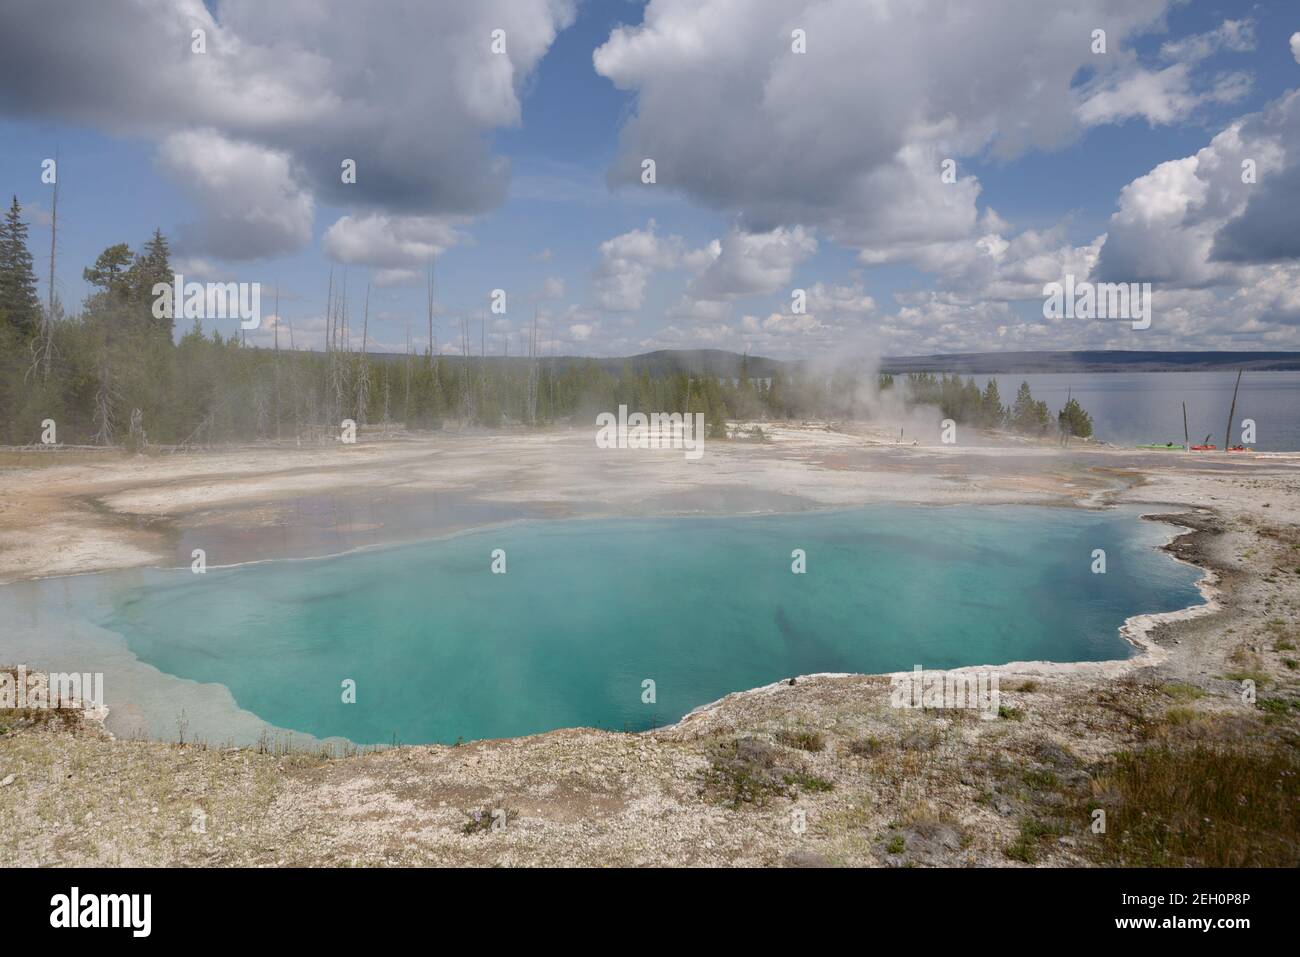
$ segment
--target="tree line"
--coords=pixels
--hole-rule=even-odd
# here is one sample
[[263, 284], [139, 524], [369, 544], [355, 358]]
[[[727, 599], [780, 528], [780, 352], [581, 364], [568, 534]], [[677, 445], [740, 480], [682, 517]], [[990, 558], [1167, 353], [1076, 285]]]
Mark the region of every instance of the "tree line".
[[[1003, 405], [996, 378], [990, 376], [984, 389], [980, 390], [972, 376], [964, 380], [957, 374], [937, 376], [932, 373], [909, 373], [907, 383], [910, 397], [913, 402], [937, 405], [946, 418], [989, 430], [1007, 430], [1030, 436], [1049, 436], [1054, 430], [1062, 439], [1092, 437], [1093, 425], [1090, 416], [1076, 399], [1070, 396], [1054, 418], [1045, 402], [1034, 399], [1027, 381], [1022, 382], [1010, 407]], [[893, 376], [882, 376], [882, 386], [893, 386]]]
[[[76, 313], [67, 316], [52, 290], [42, 305], [21, 209], [15, 196], [0, 226], [0, 443], [22, 446], [39, 440], [45, 420], [54, 420], [60, 444], [187, 446], [262, 439], [291, 439], [336, 434], [344, 418], [363, 426], [434, 430], [445, 425], [545, 427], [556, 423], [594, 421], [595, 414], [626, 405], [632, 410], [704, 412], [710, 438], [725, 437], [729, 420], [847, 417], [862, 414], [861, 377], [844, 370], [825, 377], [800, 370], [753, 379], [745, 356], [735, 379], [679, 371], [654, 375], [626, 364], [616, 376], [593, 360], [564, 360], [539, 356], [534, 332], [531, 355], [510, 358], [435, 354], [375, 355], [368, 350], [368, 296], [361, 319], [361, 347], [340, 330], [356, 329], [355, 306], [332, 290], [325, 309], [329, 331], [325, 351], [304, 351], [281, 342], [278, 326], [274, 346], [248, 347], [239, 336], [204, 330], [199, 319], [177, 339], [173, 319], [157, 315], [153, 286], [174, 281], [168, 242], [159, 229], [135, 252], [124, 242], [106, 248], [82, 274], [92, 290]], [[1013, 407], [1003, 409], [994, 380], [981, 394], [972, 380], [923, 374], [907, 377], [906, 402], [938, 405], [946, 417], [977, 426], [1046, 435], [1051, 416], [1023, 384]], [[1076, 436], [1092, 432], [1086, 413], [1073, 401], [1057, 417]], [[874, 388], [897, 388], [892, 377], [882, 375]]]

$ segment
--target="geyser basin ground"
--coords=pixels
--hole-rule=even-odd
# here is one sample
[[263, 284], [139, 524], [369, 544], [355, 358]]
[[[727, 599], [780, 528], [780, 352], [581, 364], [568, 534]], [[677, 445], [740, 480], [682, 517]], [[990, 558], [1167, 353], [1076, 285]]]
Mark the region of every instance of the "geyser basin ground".
[[[281, 729], [366, 744], [443, 742], [512, 736], [572, 726], [638, 730], [674, 721], [700, 704], [793, 675], [821, 672], [875, 672], [1034, 660], [1085, 661], [1125, 658], [1132, 650], [1117, 630], [1133, 614], [1172, 611], [1198, 602], [1197, 571], [1157, 551], [1170, 527], [1139, 520], [1139, 508], [1097, 511], [1020, 506], [910, 507], [895, 505], [780, 515], [526, 522], [413, 544], [315, 560], [270, 562], [227, 568], [130, 571], [0, 587], [0, 614], [16, 625], [0, 638], [0, 660], [21, 657], [44, 667], [106, 672], [107, 699], [119, 722], [130, 715], [148, 734], [175, 738], [182, 709], [189, 733], [217, 743], [251, 736], [250, 715]], [[806, 553], [806, 574], [791, 573], [794, 549]], [[506, 574], [492, 573], [494, 549], [504, 549]], [[1106, 550], [1106, 574], [1094, 574], [1094, 549]], [[343, 682], [355, 681], [356, 703], [344, 703]], [[655, 702], [643, 702], [646, 679], [654, 682]], [[228, 690], [233, 702], [223, 708], [214, 685]]]

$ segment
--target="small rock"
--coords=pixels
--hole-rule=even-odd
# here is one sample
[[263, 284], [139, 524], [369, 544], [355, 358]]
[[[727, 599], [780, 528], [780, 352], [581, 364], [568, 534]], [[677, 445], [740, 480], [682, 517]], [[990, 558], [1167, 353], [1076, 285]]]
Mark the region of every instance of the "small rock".
[[1, 780], [0, 781], [0, 787], [4, 787], [10, 785], [16, 780], [16, 776], [14, 773], [10, 773]]

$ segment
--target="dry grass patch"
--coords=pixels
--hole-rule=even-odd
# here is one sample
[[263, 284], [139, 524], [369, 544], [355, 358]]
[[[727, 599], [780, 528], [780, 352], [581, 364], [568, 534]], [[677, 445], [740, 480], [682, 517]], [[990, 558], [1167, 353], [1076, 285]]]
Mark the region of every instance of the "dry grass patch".
[[1176, 701], [1185, 702], [1197, 700], [1206, 696], [1207, 692], [1199, 686], [1183, 683], [1171, 683], [1160, 684], [1159, 690], [1166, 695]]
[[1102, 861], [1123, 866], [1296, 867], [1300, 862], [1300, 765], [1293, 754], [1279, 749], [1261, 753], [1235, 745], [1198, 743], [1188, 746], [1164, 744], [1118, 755], [1108, 770], [1097, 778], [1096, 787], [1108, 810], [1106, 832], [1098, 846]]
[[785, 746], [813, 753], [821, 752], [825, 749], [826, 743], [824, 735], [820, 731], [810, 730], [795, 730], [785, 729], [777, 732], [774, 736], [777, 742]]
[[881, 857], [891, 866], [943, 866], [952, 864], [954, 857], [972, 844], [973, 838], [968, 829], [954, 816], [944, 811], [938, 811], [928, 802], [922, 801], [908, 808], [876, 842]]

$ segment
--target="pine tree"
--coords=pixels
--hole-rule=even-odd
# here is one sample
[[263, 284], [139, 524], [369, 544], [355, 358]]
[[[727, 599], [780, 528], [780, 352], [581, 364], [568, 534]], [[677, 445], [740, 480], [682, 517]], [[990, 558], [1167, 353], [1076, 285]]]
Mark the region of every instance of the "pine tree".
[[1090, 416], [1075, 398], [1070, 398], [1058, 414], [1058, 424], [1063, 440], [1067, 441], [1071, 437], [1087, 438], [1093, 434], [1093, 424]]
[[132, 258], [131, 250], [126, 243], [119, 243], [105, 249], [99, 256], [93, 266], [83, 270], [83, 279], [92, 285], [99, 287], [102, 291], [126, 298], [130, 291], [127, 278]]
[[1023, 381], [1019, 388], [1011, 414], [1011, 425], [1017, 431], [1025, 434], [1036, 435], [1044, 435], [1050, 426], [1050, 414], [1045, 403], [1034, 400], [1027, 381]]
[[771, 418], [783, 419], [788, 417], [783, 379], [779, 371], [774, 370], [771, 378], [771, 382], [765, 397], [765, 404]]
[[980, 422], [983, 427], [991, 429], [998, 428], [1004, 423], [1007, 413], [1001, 402], [1000, 395], [996, 379], [991, 376], [987, 383], [980, 400]]
[[33, 267], [33, 258], [27, 247], [27, 226], [21, 219], [21, 208], [15, 195], [3, 222], [0, 226], [0, 321], [6, 322], [24, 337], [34, 335], [39, 329], [41, 316]]
[[958, 421], [969, 423], [978, 422], [982, 411], [982, 396], [973, 377], [969, 377], [961, 391]]
[[166, 317], [158, 318], [153, 315], [154, 288], [158, 283], [171, 286], [174, 281], [174, 275], [170, 261], [168, 244], [160, 229], [156, 230], [132, 265], [129, 277], [133, 302], [143, 310], [141, 314], [147, 317], [148, 327], [162, 339], [171, 342], [174, 330], [174, 320]]

